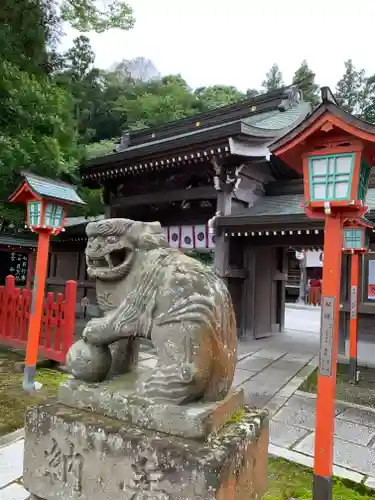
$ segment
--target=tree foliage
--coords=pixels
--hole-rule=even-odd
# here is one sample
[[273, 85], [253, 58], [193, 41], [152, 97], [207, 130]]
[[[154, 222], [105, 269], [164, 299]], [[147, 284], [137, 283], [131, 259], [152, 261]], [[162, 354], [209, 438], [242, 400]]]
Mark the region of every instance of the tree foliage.
[[371, 123], [375, 123], [375, 75], [370, 75], [372, 76], [364, 78], [364, 84], [360, 93], [359, 98], [359, 102], [360, 116], [365, 120]]
[[16, 3], [12, 0], [2, 0], [0, 8], [0, 59], [10, 62], [18, 67], [22, 70], [35, 73], [44, 73], [50, 71], [51, 67], [51, 57], [52, 51], [58, 38], [60, 28], [58, 22], [58, 17], [53, 0], [18, 0]]
[[364, 70], [355, 68], [352, 60], [350, 59], [344, 62], [345, 71], [342, 77], [337, 83], [335, 95], [338, 102], [341, 107], [350, 113], [361, 114], [361, 102], [364, 98], [363, 94], [365, 82], [365, 74]]
[[50, 81], [48, 77], [38, 77], [20, 69], [11, 63], [0, 59], [0, 92], [2, 107], [0, 115], [0, 200], [5, 201], [19, 180], [19, 174], [23, 169], [54, 178], [70, 175], [76, 168], [79, 153], [75, 142], [76, 134], [75, 124], [72, 112], [72, 103], [69, 95]]
[[101, 33], [111, 28], [117, 28], [123, 30], [128, 30], [132, 28], [134, 24], [133, 12], [131, 7], [125, 0], [63, 0], [61, 7], [62, 16], [64, 20], [69, 22], [74, 28], [82, 32], [94, 31]]
[[232, 104], [241, 100], [246, 96], [234, 86], [216, 85], [207, 87], [203, 87], [196, 89], [194, 93], [200, 103], [203, 110], [209, 109], [213, 109], [221, 106], [226, 105]]
[[263, 79], [262, 85], [263, 89], [267, 92], [275, 90], [284, 86], [283, 78], [282, 73], [278, 65], [279, 64], [274, 63], [270, 69], [266, 74], [266, 77], [264, 81]]
[[86, 158], [88, 159], [92, 158], [105, 156], [114, 152], [116, 144], [116, 140], [110, 139], [105, 139], [107, 140], [102, 140], [98, 142], [92, 142], [86, 146]]
[[[106, 6], [102, 2], [94, 0], [64, 0], [62, 4], [57, 0], [18, 0], [16, 5], [9, 0], [3, 0], [0, 7], [0, 99], [1, 103], [0, 126], [0, 199], [2, 220], [16, 220], [22, 212], [9, 206], [6, 200], [18, 181], [21, 169], [29, 170], [44, 176], [55, 178], [77, 179], [78, 166], [83, 153], [78, 143], [88, 141], [92, 135], [90, 127], [97, 108], [101, 103], [102, 92], [100, 72], [94, 68], [94, 55], [88, 39], [82, 36], [76, 39], [73, 47], [62, 57], [55, 51], [61, 32], [63, 19], [70, 21], [73, 26], [82, 30], [93, 29], [100, 32], [111, 27], [130, 29], [134, 21], [131, 8], [122, 0], [114, 0]], [[97, 193], [90, 196], [86, 193], [95, 209], [99, 210]]]
[[301, 91], [302, 89], [304, 100], [311, 103], [314, 106], [318, 104], [319, 100], [319, 85], [315, 84], [315, 76], [312, 70], [310, 69], [306, 60], [303, 60], [300, 66], [296, 71], [293, 78], [293, 83], [300, 82], [304, 80], [306, 83], [300, 86]]
[[94, 67], [95, 55], [92, 49], [88, 38], [81, 35], [74, 40], [73, 45], [63, 56], [63, 69], [55, 75], [55, 80], [72, 95], [74, 102], [74, 115], [77, 125], [79, 137], [82, 143], [89, 143], [95, 135], [95, 129], [93, 124], [96, 114], [99, 113], [102, 106], [102, 84], [100, 71]]

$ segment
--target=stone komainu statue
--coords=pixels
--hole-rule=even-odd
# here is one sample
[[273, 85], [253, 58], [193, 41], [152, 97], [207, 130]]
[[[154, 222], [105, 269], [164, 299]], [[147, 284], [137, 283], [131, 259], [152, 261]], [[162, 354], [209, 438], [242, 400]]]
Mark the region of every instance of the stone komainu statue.
[[212, 401], [224, 398], [232, 384], [236, 361], [236, 325], [231, 299], [225, 284], [207, 267], [198, 261], [170, 247], [158, 222], [147, 223], [124, 219], [109, 219], [89, 223], [86, 230], [88, 238], [86, 253], [88, 275], [96, 280], [97, 301], [105, 316], [90, 320], [83, 333], [83, 339], [75, 343], [68, 354], [67, 363], [69, 369], [76, 378], [93, 382], [103, 381], [109, 373], [111, 361], [110, 345], [123, 339], [128, 339], [119, 344], [130, 353], [137, 337], [151, 339], [157, 351], [158, 359], [156, 368], [139, 386], [139, 392], [151, 398], [165, 398], [178, 404], [200, 399]]

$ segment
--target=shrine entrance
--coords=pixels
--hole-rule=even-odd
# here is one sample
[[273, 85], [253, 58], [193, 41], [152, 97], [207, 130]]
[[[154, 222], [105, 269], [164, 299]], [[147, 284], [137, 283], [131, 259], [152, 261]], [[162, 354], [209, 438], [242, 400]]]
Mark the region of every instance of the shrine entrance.
[[[322, 247], [324, 234], [319, 222], [306, 222], [298, 224], [292, 221], [287, 224], [272, 224], [257, 216], [258, 226], [254, 226], [254, 217], [237, 216], [219, 217], [217, 229], [218, 233], [223, 232], [229, 248], [228, 283], [236, 311], [239, 338], [248, 339], [259, 339], [282, 333], [285, 329], [286, 307], [286, 295], [289, 278], [289, 269], [288, 260], [292, 251], [294, 258], [297, 252], [317, 250]], [[235, 258], [239, 253], [243, 256]], [[299, 298], [297, 294], [295, 301]]]

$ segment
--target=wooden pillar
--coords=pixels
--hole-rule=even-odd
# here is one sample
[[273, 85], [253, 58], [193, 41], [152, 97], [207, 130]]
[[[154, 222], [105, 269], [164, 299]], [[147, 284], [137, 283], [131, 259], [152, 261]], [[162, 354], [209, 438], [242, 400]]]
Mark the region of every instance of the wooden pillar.
[[350, 298], [350, 322], [349, 335], [350, 375], [353, 381], [357, 384], [357, 345], [358, 323], [358, 300], [359, 278], [359, 254], [356, 252], [352, 254], [351, 261], [351, 275]]
[[[221, 230], [216, 233], [214, 263], [215, 269], [217, 273], [221, 278], [225, 279], [225, 273], [228, 268], [229, 261], [230, 241], [229, 237], [225, 237], [225, 230]], [[216, 213], [223, 215], [228, 215], [231, 213], [232, 199], [232, 191], [231, 186], [225, 183], [225, 168], [222, 164], [219, 168], [219, 177], [221, 181], [220, 184], [221, 189], [217, 195], [217, 206]]]
[[281, 271], [284, 275], [284, 279], [280, 281], [279, 290], [279, 295], [278, 299], [279, 303], [277, 307], [279, 308], [279, 316], [280, 332], [284, 332], [285, 328], [285, 318], [286, 296], [286, 280], [288, 269], [287, 252], [285, 248], [280, 248], [281, 256], [281, 264], [282, 262]]
[[306, 302], [306, 291], [307, 279], [306, 258], [306, 251], [304, 251], [303, 257], [304, 258], [299, 261], [300, 273], [300, 279], [299, 296], [297, 302], [300, 304], [305, 304]]

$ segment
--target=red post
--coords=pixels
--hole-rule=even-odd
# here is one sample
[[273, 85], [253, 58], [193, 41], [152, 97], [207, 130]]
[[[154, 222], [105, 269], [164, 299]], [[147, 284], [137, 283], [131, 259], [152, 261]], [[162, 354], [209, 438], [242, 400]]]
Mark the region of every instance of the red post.
[[332, 473], [335, 405], [336, 387], [336, 368], [338, 352], [340, 302], [340, 283], [343, 235], [343, 226], [341, 216], [337, 215], [326, 216], [325, 223], [323, 276], [321, 316], [321, 333], [319, 359], [318, 390], [316, 418], [313, 494], [314, 499], [332, 500]]
[[349, 343], [350, 365], [350, 375], [354, 382], [357, 383], [357, 342], [358, 320], [358, 300], [359, 278], [359, 253], [353, 252], [351, 260], [351, 284], [350, 307], [350, 334]]
[[50, 235], [50, 230], [39, 231], [37, 257], [36, 262], [32, 300], [28, 333], [28, 339], [27, 344], [23, 386], [25, 390], [35, 390], [34, 380], [36, 372], [36, 366], [38, 357], [39, 343], [44, 302], [44, 297], [48, 258]]
[[76, 310], [77, 286], [76, 281], [70, 281], [66, 282], [65, 291], [65, 306], [64, 323], [62, 343], [62, 350], [66, 355], [74, 341], [75, 320]]

